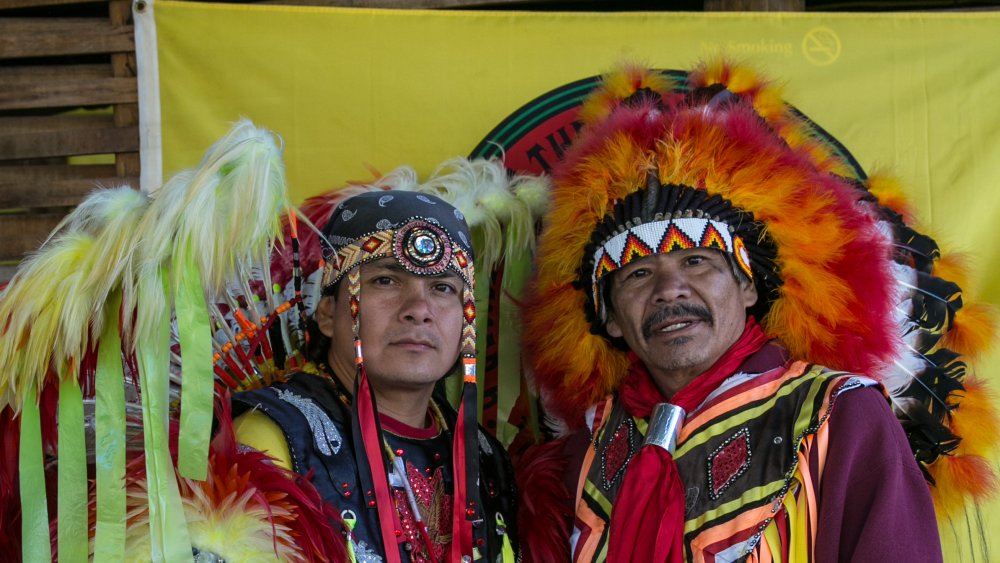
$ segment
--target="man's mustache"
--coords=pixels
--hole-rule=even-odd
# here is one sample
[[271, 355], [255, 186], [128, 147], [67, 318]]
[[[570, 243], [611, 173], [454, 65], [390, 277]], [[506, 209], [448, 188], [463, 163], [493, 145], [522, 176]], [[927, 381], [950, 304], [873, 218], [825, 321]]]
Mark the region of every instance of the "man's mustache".
[[662, 324], [674, 318], [692, 318], [714, 324], [714, 320], [709, 310], [705, 306], [689, 303], [680, 303], [664, 307], [656, 311], [644, 320], [641, 327], [644, 338], [648, 338], [652, 337], [654, 327]]

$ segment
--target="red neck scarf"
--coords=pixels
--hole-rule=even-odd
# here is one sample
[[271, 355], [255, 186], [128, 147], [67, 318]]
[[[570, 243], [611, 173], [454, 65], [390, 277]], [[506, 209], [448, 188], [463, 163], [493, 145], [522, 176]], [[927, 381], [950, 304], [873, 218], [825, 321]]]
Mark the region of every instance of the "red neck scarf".
[[[647, 561], [653, 563], [679, 563], [683, 561], [684, 492], [675, 462], [667, 451], [657, 446], [643, 446], [630, 462], [615, 503], [622, 510], [614, 510], [611, 518], [608, 555], [608, 561]], [[742, 336], [705, 372], [697, 377], [676, 393], [669, 402], [689, 412], [696, 408], [751, 355], [761, 349], [769, 340], [753, 317], [748, 317]], [[627, 413], [634, 417], [648, 418], [657, 403], [667, 402], [639, 358], [630, 352], [630, 370], [620, 390], [620, 398]]]

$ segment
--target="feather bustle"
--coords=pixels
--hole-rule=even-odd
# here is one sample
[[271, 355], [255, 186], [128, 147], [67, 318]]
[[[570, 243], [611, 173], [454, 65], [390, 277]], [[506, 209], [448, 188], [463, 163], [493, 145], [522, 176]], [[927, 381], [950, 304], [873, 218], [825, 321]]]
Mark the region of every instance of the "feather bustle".
[[26, 260], [0, 298], [0, 321], [4, 325], [0, 337], [0, 361], [19, 368], [0, 376], [0, 396], [19, 410], [24, 391], [29, 388], [38, 389], [44, 386], [49, 367], [53, 366], [60, 377], [76, 377], [78, 367], [92, 346], [90, 335], [100, 333], [105, 302], [110, 292], [119, 287], [130, 287], [128, 274], [137, 240], [129, 235], [145, 211], [148, 200], [146, 196], [126, 186], [120, 188], [95, 190], [71, 213], [64, 219], [40, 250]]

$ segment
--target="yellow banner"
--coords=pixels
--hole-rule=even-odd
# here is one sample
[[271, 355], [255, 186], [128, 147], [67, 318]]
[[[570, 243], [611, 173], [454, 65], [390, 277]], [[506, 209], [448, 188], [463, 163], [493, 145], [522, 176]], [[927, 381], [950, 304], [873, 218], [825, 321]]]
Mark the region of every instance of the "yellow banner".
[[[697, 61], [722, 53], [751, 63], [786, 83], [786, 98], [846, 146], [866, 170], [887, 169], [902, 180], [927, 230], [945, 249], [969, 251], [975, 268], [966, 294], [1000, 304], [1000, 253], [993, 248], [995, 219], [1000, 213], [1000, 105], [995, 97], [1000, 90], [1000, 13], [924, 14], [686, 13], [544, 13], [374, 10], [191, 3], [159, 0], [154, 5], [158, 51], [161, 134], [164, 177], [194, 164], [204, 150], [242, 115], [283, 135], [289, 183], [295, 200], [353, 181], [372, 179], [371, 168], [384, 173], [401, 164], [413, 164], [422, 175], [450, 156], [468, 155], [491, 130], [519, 108], [548, 91], [599, 74], [625, 58], [663, 69], [688, 69]], [[957, 545], [968, 542], [962, 525], [942, 532], [949, 561], [970, 560]], [[986, 511], [986, 537], [1000, 537], [1000, 508], [995, 504]], [[980, 369], [996, 383], [1000, 357], [995, 353]]]

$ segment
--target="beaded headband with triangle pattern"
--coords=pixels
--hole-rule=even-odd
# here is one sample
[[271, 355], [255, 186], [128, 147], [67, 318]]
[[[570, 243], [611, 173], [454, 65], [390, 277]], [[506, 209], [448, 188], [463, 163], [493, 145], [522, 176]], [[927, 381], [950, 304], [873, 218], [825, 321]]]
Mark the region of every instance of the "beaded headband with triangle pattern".
[[[737, 209], [718, 195], [709, 198], [707, 192], [677, 185], [661, 186], [655, 175], [649, 174], [645, 189], [630, 194], [615, 206], [615, 214], [608, 216], [594, 231], [591, 244], [586, 247], [579, 282], [590, 284], [595, 326], [602, 327], [606, 319], [605, 283], [609, 275], [633, 261], [652, 255], [695, 248], [712, 248], [729, 254], [746, 277], [771, 294], [780, 282], [773, 274], [773, 246], [762, 234], [763, 225], [754, 221], [752, 214]], [[760, 279], [755, 278], [752, 264], [757, 264]]]

